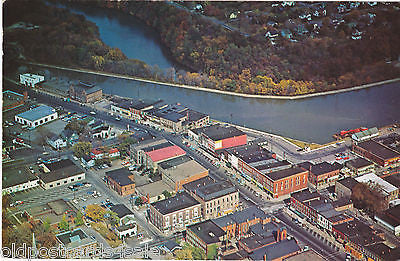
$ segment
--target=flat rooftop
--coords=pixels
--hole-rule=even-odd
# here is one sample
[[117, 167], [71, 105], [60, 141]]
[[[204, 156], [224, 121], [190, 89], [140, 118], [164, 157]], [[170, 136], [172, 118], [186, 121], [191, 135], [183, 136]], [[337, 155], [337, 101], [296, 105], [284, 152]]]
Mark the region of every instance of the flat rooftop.
[[29, 170], [27, 166], [13, 167], [4, 167], [3, 165], [2, 172], [2, 187], [3, 189], [15, 186], [16, 185], [26, 183], [26, 182], [31, 181], [38, 180], [38, 178], [33, 175]]
[[364, 246], [384, 241], [383, 239], [376, 235], [375, 236], [375, 231], [367, 225], [362, 222], [355, 219], [351, 221], [333, 226], [334, 229], [341, 232], [342, 233], [346, 236], [352, 241]]
[[400, 157], [400, 154], [394, 150], [384, 145], [372, 140], [367, 141], [363, 142], [357, 144], [357, 146], [362, 148], [379, 157], [385, 160], [394, 159], [392, 158]]
[[50, 115], [56, 113], [56, 110], [49, 106], [45, 105], [41, 105], [35, 108], [16, 115], [17, 116], [30, 121], [35, 121], [42, 118]]
[[268, 177], [275, 181], [278, 180], [295, 175], [297, 175], [306, 171], [298, 167], [294, 167], [286, 169], [277, 171], [270, 173], [267, 174]]
[[347, 162], [346, 161], [346, 165], [350, 166], [357, 169], [362, 168], [375, 164], [363, 158], [356, 158], [358, 159], [351, 160]]
[[164, 215], [175, 212], [179, 210], [198, 205], [200, 206], [200, 203], [198, 202], [191, 196], [186, 192], [182, 192], [177, 194], [173, 197], [156, 202], [150, 204], [162, 214]]
[[338, 183], [339, 183], [347, 188], [351, 190], [355, 185], [359, 183], [358, 181], [351, 177], [349, 177], [339, 180], [335, 181]]
[[170, 146], [159, 149], [153, 151], [145, 152], [151, 159], [154, 162], [159, 162], [163, 161], [180, 156], [185, 155], [186, 153], [182, 148], [176, 145], [172, 145], [174, 146]]
[[[204, 118], [208, 116], [209, 115], [203, 114], [205, 113], [198, 112], [194, 110], [190, 109], [188, 109], [188, 121], [197, 121]], [[184, 111], [183, 113], [185, 113]]]
[[174, 188], [172, 188], [162, 180], [161, 180], [159, 181], [158, 181], [141, 186], [135, 188], [136, 191], [143, 196], [147, 196], [147, 194], [150, 198], [155, 197], [162, 194], [165, 190], [169, 192], [174, 191]]
[[234, 137], [245, 135], [245, 133], [235, 127], [231, 126], [224, 126], [217, 124], [218, 125], [213, 125], [205, 127], [200, 128], [199, 132], [203, 133], [204, 134], [209, 138], [214, 141], [217, 141], [229, 138]]
[[184, 155], [179, 157], [170, 159], [162, 162], [157, 165], [163, 169], [169, 169], [176, 166], [180, 165], [189, 161], [193, 160], [192, 158], [186, 155]]
[[24, 95], [8, 90], [4, 91], [3, 92], [3, 107], [7, 107], [17, 102], [23, 101], [24, 99]]
[[77, 247], [95, 243], [96, 241], [87, 236], [85, 232], [79, 228], [72, 231], [70, 231], [59, 234], [56, 235], [56, 238], [67, 248], [75, 248]]
[[197, 195], [201, 198], [206, 201], [221, 197], [227, 195], [234, 193], [239, 191], [235, 188], [235, 187], [231, 182], [224, 180], [226, 181], [222, 181], [206, 185], [199, 188], [195, 190]]
[[384, 191], [388, 193], [390, 193], [396, 190], [397, 190], [397, 188], [388, 182], [384, 180], [376, 175], [372, 173], [370, 173], [362, 176], [356, 177], [355, 180], [357, 180], [359, 182], [366, 183], [370, 183], [370, 182], [374, 183], [379, 184]]
[[261, 166], [263, 164], [261, 162], [266, 161], [273, 159], [272, 154], [272, 153], [260, 146], [256, 144], [248, 144], [250, 145], [245, 145], [239, 146], [232, 148], [226, 149], [227, 152], [241, 159], [248, 164], [253, 163], [259, 162]]
[[310, 166], [311, 168], [311, 173], [315, 175], [316, 176], [322, 175], [330, 172], [340, 170], [342, 167], [342, 165], [338, 163], [331, 164], [327, 162], [322, 162], [317, 164], [313, 164], [308, 162], [304, 163], [300, 163], [299, 166], [308, 171], [310, 170]]
[[321, 197], [321, 195], [317, 192], [316, 191], [312, 192], [311, 193], [309, 189], [303, 189], [305, 190], [298, 191], [291, 194], [291, 198], [292, 197], [299, 201], [304, 203], [313, 200], [319, 200]]
[[[73, 165], [69, 165], [65, 167], [57, 168], [53, 170], [50, 169], [50, 172], [44, 173], [40, 173], [39, 176], [42, 181], [46, 183], [48, 183], [59, 180], [75, 176], [83, 173], [85, 172], [78, 167], [78, 166], [73, 163]], [[47, 169], [48, 168], [47, 166], [51, 164], [46, 164]]]
[[210, 177], [211, 176], [208, 176], [201, 178], [197, 180], [184, 184], [183, 187], [185, 190], [193, 192], [195, 190], [201, 187], [211, 184], [215, 183], [215, 180]]
[[142, 149], [144, 152], [148, 152], [153, 151], [167, 147], [173, 146], [173, 144], [168, 141], [163, 143], [162, 143], [149, 146]]
[[207, 244], [212, 244], [220, 242], [220, 237], [224, 236], [227, 233], [219, 227], [211, 220], [207, 220], [200, 223], [195, 224], [187, 227], [187, 230], [189, 230]]
[[166, 175], [170, 178], [176, 181], [182, 180], [188, 178], [197, 174], [209, 171], [193, 159], [182, 164], [178, 165], [175, 167], [167, 169], [163, 171], [163, 176], [164, 174]]
[[106, 172], [106, 176], [112, 179], [116, 182], [121, 186], [127, 186], [125, 185], [135, 184], [135, 183], [130, 177], [134, 178], [133, 177], [133, 175], [128, 169], [124, 168], [121, 168]]

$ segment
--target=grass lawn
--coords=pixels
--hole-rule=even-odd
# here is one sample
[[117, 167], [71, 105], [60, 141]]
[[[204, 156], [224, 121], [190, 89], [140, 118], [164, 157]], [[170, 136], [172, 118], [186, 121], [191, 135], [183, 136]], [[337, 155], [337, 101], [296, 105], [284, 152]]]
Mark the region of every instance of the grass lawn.
[[113, 248], [117, 247], [122, 244], [122, 242], [114, 233], [114, 232], [108, 229], [105, 223], [101, 222], [95, 223], [94, 221], [91, 225], [93, 229], [94, 229], [103, 236], [103, 237], [112, 248]]

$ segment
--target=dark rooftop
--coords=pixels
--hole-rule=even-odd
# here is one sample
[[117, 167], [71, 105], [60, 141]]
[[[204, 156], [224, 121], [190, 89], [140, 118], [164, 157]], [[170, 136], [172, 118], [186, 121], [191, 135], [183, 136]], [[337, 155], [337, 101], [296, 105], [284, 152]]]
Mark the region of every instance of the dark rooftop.
[[173, 146], [173, 144], [169, 142], [167, 142], [159, 144], [152, 146], [141, 149], [145, 152], [148, 152], [153, 151], [164, 148], [168, 147]]
[[400, 173], [396, 174], [394, 174], [383, 178], [384, 180], [388, 182], [394, 186], [398, 188], [400, 188]]
[[106, 172], [106, 176], [112, 179], [117, 182], [120, 186], [130, 185], [131, 184], [135, 184], [133, 180], [130, 177], [128, 177], [133, 175], [128, 169], [124, 168], [119, 168], [121, 169], [118, 169]]
[[256, 218], [265, 219], [270, 216], [267, 214], [262, 210], [256, 206], [253, 206], [246, 209], [229, 214], [225, 216], [220, 217], [213, 220], [215, 224], [222, 228], [230, 224], [237, 223], [239, 224], [247, 221], [248, 220], [252, 220]]
[[89, 94], [94, 93], [99, 91], [103, 91], [101, 90], [103, 89], [97, 86], [93, 87], [89, 89], [86, 90], [86, 93]]
[[4, 167], [3, 165], [2, 172], [2, 188], [4, 189], [10, 187], [30, 181], [37, 180], [38, 178], [33, 175], [26, 166], [18, 167]]
[[358, 181], [351, 177], [347, 177], [347, 178], [342, 179], [335, 182], [339, 183], [347, 188], [351, 190], [357, 183], [358, 185]]
[[310, 170], [310, 165], [311, 167], [311, 173], [315, 175], [316, 176], [322, 175], [333, 171], [340, 170], [342, 167], [342, 165], [338, 163], [331, 164], [327, 162], [322, 162], [318, 164], [311, 164], [308, 162], [304, 162], [306, 163], [300, 163], [299, 166], [308, 171]]
[[269, 244], [276, 242], [276, 240], [275, 236], [271, 233], [269, 233], [269, 236], [265, 236], [263, 237], [259, 235], [255, 235], [245, 238], [241, 239], [240, 242], [244, 245], [248, 247], [249, 249], [254, 250]]
[[314, 200], [319, 200], [321, 197], [321, 195], [317, 192], [316, 191], [312, 192], [311, 193], [309, 189], [303, 189], [305, 190], [298, 191], [291, 194], [291, 198], [292, 197], [301, 202], [306, 202]]
[[335, 230], [336, 230], [342, 233], [346, 236], [353, 242], [362, 246], [365, 246], [385, 241], [381, 238], [382, 237], [377, 236], [374, 230], [367, 225], [362, 222], [357, 220], [352, 221], [336, 225], [333, 226]]
[[[293, 253], [300, 251], [300, 248], [297, 243], [294, 239], [290, 240], [285, 240], [277, 242], [277, 243], [265, 246], [256, 250], [251, 254], [250, 253], [250, 258], [253, 260], [271, 260], [279, 259]], [[264, 259], [264, 255], [266, 258]]]
[[189, 230], [191, 231], [204, 242], [207, 244], [211, 244], [220, 242], [220, 237], [224, 236], [227, 233], [219, 227], [211, 220], [207, 220], [187, 227], [188, 232]]
[[122, 218], [128, 215], [133, 215], [133, 212], [127, 208], [124, 204], [116, 204], [111, 207], [110, 210], [114, 212], [118, 215], [119, 218]]
[[372, 165], [373, 165], [373, 163], [363, 158], [359, 158], [346, 162], [346, 165], [348, 165], [357, 169]]
[[[188, 121], [197, 121], [204, 118], [208, 116], [209, 115], [203, 114], [205, 113], [198, 112], [194, 110], [190, 109], [188, 109], [187, 112], [188, 117]], [[181, 113], [184, 115], [186, 115], [186, 111], [185, 111]]]
[[62, 179], [63, 179], [74, 176], [79, 174], [84, 173], [78, 166], [74, 164], [71, 160], [67, 159], [68, 160], [63, 160], [44, 165], [50, 170], [50, 172], [44, 173], [39, 174], [40, 179], [44, 182], [47, 183]]
[[274, 170], [278, 170], [288, 168], [290, 168], [291, 164], [286, 160], [282, 161], [279, 161], [271, 163], [260, 165], [256, 166], [255, 168], [260, 171], [263, 172]]
[[204, 133], [207, 137], [214, 141], [217, 141], [229, 138], [234, 137], [245, 135], [245, 133], [235, 127], [231, 126], [227, 126], [227, 127], [217, 124], [218, 125], [213, 125], [201, 128], [200, 132]]
[[171, 167], [177, 166], [192, 160], [193, 159], [186, 155], [182, 155], [182, 156], [175, 158], [170, 159], [165, 161], [158, 164], [158, 166], [165, 170], [166, 169], [173, 168]]
[[173, 197], [156, 202], [152, 203], [151, 205], [159, 211], [163, 215], [175, 212], [176, 211], [190, 207], [201, 204], [198, 202], [191, 196], [186, 192], [182, 192], [177, 194]]
[[61, 241], [64, 246], [66, 246], [73, 242], [78, 241], [80, 241], [88, 237], [81, 229], [75, 229], [73, 232], [69, 231], [55, 236]]
[[400, 157], [400, 154], [392, 149], [384, 145], [379, 143], [372, 140], [367, 141], [363, 142], [357, 144], [357, 146], [362, 148], [379, 157], [385, 160], [391, 159], [396, 157]]
[[384, 260], [400, 260], [400, 247], [395, 248], [391, 248], [385, 244], [383, 243], [378, 243], [366, 247], [368, 250], [378, 256]]
[[195, 193], [201, 198], [206, 201], [224, 196], [235, 192], [238, 191], [232, 183], [228, 181], [224, 180], [219, 182], [214, 183], [203, 186], [195, 190]]
[[252, 163], [257, 162], [265, 161], [273, 159], [272, 154], [272, 153], [260, 146], [256, 144], [251, 144], [247, 145], [244, 145], [226, 149], [227, 152], [241, 159], [248, 164]]
[[275, 181], [280, 179], [288, 177], [299, 174], [304, 172], [305, 170], [302, 169], [297, 167], [294, 167], [290, 168], [273, 172], [272, 173], [268, 173], [267, 176], [271, 178], [271, 179]]
[[197, 180], [184, 184], [183, 187], [185, 190], [193, 192], [195, 190], [201, 187], [211, 184], [215, 183], [215, 180], [210, 177], [211, 176], [208, 176], [201, 178]]

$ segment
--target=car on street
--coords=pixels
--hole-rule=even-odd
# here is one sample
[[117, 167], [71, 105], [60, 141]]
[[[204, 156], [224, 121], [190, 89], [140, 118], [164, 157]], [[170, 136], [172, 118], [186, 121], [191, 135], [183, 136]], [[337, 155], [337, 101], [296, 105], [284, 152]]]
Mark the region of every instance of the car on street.
[[96, 112], [92, 111], [90, 111], [90, 114], [95, 115], [96, 115]]
[[96, 240], [95, 236], [92, 234], [90, 236], [91, 239]]

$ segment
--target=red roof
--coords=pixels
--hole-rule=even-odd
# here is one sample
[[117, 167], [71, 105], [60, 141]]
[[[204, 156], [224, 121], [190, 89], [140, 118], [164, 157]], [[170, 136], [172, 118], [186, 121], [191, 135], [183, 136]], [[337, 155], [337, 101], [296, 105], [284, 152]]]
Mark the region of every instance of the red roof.
[[119, 152], [120, 151], [116, 148], [113, 148], [109, 150], [109, 154], [111, 154]]
[[92, 149], [91, 153], [92, 151], [92, 154], [96, 155], [104, 153], [103, 152], [97, 149]]
[[148, 152], [145, 153], [151, 158], [153, 162], [157, 162], [165, 160], [171, 158], [183, 155], [187, 154], [186, 153], [183, 149], [178, 146], [174, 145], [175, 146], [171, 146], [156, 150]]

